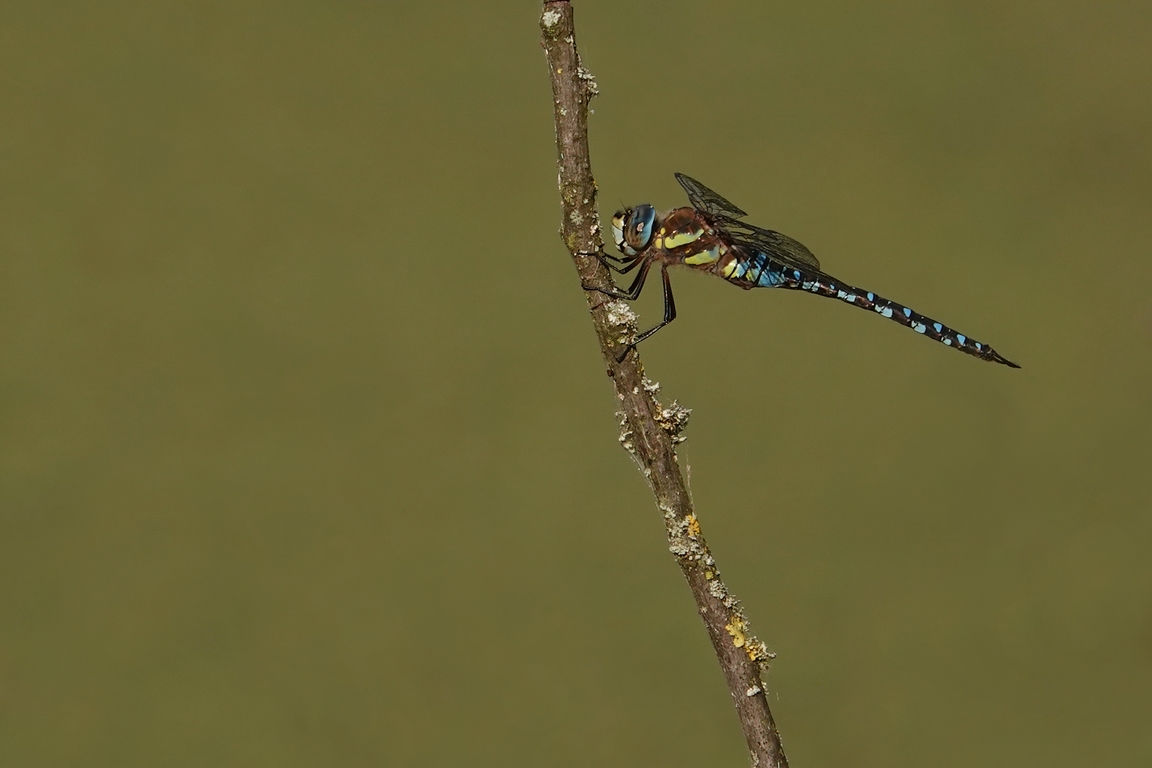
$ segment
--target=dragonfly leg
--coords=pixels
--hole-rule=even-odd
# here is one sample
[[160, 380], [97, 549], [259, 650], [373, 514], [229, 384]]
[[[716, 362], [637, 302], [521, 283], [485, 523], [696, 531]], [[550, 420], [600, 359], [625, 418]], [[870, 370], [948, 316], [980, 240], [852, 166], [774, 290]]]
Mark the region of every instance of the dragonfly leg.
[[584, 251], [578, 252], [578, 255], [589, 256], [593, 256], [604, 266], [610, 270], [621, 274], [625, 274], [633, 268], [638, 259], [631, 259], [633, 263], [622, 269], [611, 262], [619, 264], [627, 264], [629, 259], [614, 256], [605, 252], [602, 249], [598, 251]]
[[[628, 274], [639, 266], [642, 262], [641, 258], [638, 257], [634, 259], [624, 267], [616, 270], [619, 274]], [[626, 260], [621, 259], [621, 262], [625, 262]]]
[[622, 269], [615, 270], [622, 274], [626, 274], [641, 266], [639, 272], [628, 289], [622, 291], [618, 288], [604, 289], [585, 284], [581, 287], [587, 291], [592, 291], [604, 294], [613, 298], [631, 301], [639, 297], [643, 287], [647, 274], [652, 262], [638, 258]]
[[676, 318], [676, 309], [666, 264], [662, 264], [662, 276], [664, 303], [664, 313], [663, 320], [652, 328], [638, 335], [635, 340], [625, 347], [617, 357], [617, 363], [622, 362], [629, 352], [641, 342], [649, 338]]

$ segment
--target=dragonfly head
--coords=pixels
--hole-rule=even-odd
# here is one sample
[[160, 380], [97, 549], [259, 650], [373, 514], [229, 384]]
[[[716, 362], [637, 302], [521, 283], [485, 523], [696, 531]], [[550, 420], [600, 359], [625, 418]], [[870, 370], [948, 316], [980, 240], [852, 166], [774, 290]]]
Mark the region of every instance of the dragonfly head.
[[615, 244], [620, 251], [629, 256], [635, 256], [646, 249], [652, 238], [654, 225], [656, 217], [656, 210], [650, 205], [644, 204], [632, 209], [626, 209], [615, 214], [612, 219], [612, 227]]

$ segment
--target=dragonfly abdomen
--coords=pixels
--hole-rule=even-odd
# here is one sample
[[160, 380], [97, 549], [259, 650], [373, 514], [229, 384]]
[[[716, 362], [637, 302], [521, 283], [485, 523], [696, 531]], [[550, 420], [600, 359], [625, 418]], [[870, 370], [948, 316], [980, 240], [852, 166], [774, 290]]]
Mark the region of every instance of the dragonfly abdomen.
[[[782, 287], [786, 280], [785, 276], [781, 271], [781, 266], [773, 262], [764, 253], [756, 253], [750, 256], [735, 256], [726, 262], [722, 260], [718, 265], [716, 271], [719, 275], [743, 288], [764, 287]], [[798, 276], [800, 272], [794, 272]]]
[[871, 292], [838, 282], [826, 276], [809, 276], [787, 268], [781, 275], [780, 287], [811, 292], [818, 295], [837, 299], [862, 309], [871, 310], [883, 317], [893, 320], [929, 338], [981, 359], [1006, 365], [1013, 368], [1021, 367], [1003, 357], [990, 346], [975, 340], [929, 317], [922, 315], [907, 307]]

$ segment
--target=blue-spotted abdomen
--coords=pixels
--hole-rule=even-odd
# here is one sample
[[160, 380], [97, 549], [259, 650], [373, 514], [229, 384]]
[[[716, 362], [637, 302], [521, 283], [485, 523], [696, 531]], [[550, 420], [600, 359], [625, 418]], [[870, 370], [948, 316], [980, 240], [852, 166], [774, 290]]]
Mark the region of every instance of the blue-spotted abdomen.
[[922, 315], [907, 307], [871, 292], [863, 291], [852, 286], [838, 283], [827, 277], [803, 275], [795, 270], [785, 270], [780, 276], [780, 282], [772, 286], [808, 291], [819, 295], [838, 299], [857, 307], [873, 311], [883, 317], [892, 320], [912, 329], [922, 335], [982, 359], [1003, 364], [1015, 368], [1019, 366], [1003, 357], [989, 346], [956, 331], [937, 321]]

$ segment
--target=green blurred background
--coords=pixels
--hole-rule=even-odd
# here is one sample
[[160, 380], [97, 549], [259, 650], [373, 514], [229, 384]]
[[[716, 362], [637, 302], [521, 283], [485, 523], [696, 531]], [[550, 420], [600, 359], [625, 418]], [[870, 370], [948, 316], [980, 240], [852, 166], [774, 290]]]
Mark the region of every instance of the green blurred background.
[[[617, 443], [613, 400], [571, 261], [561, 245], [550, 95], [534, 2], [428, 4], [242, 2], [4, 3], [0, 18], [0, 766], [138, 766], [745, 765], [745, 750], [724, 687], [645, 484]], [[1135, 2], [889, 2], [577, 2], [578, 43], [600, 86], [590, 137], [605, 218], [622, 202], [684, 203], [671, 173], [684, 170], [810, 247], [834, 275], [897, 299], [992, 344], [1024, 370], [983, 364], [844, 305], [790, 292], [743, 292], [712, 278], [674, 273], [681, 319], [643, 347], [649, 374], [694, 411], [683, 453], [705, 530], [729, 581], [778, 658], [769, 679], [774, 709], [794, 766], [1038, 766], [1067, 761], [1127, 767], [1152, 764], [1152, 5]], [[659, 316], [658, 290], [637, 303], [644, 326]]]

